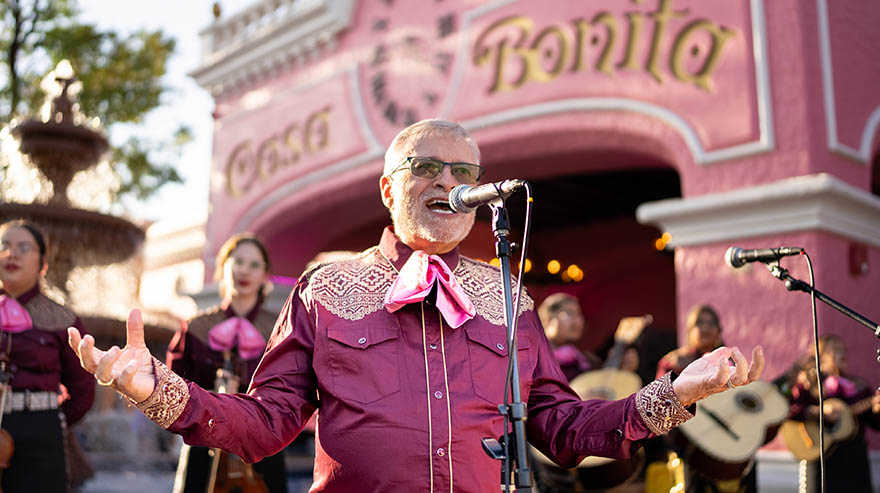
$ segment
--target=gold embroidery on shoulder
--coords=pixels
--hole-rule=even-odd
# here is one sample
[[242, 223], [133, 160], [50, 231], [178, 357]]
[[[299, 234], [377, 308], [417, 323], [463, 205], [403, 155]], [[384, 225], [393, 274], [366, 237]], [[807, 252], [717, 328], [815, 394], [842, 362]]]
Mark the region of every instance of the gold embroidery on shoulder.
[[51, 300], [42, 294], [37, 294], [28, 302], [24, 306], [32, 319], [34, 327], [49, 330], [65, 329], [73, 325], [76, 321], [76, 314], [69, 309]]
[[[499, 270], [491, 265], [464, 257], [460, 258], [459, 264], [454, 273], [456, 278], [463, 288], [480, 316], [494, 325], [505, 325], [505, 318], [503, 303], [503, 296]], [[520, 305], [519, 315], [534, 309], [534, 302], [529, 295], [525, 293]], [[513, 280], [511, 289], [515, 291], [516, 285]]]
[[396, 274], [392, 266], [379, 255], [378, 248], [366, 251], [358, 257], [333, 262], [316, 271], [312, 276], [303, 294], [307, 303], [314, 301], [336, 316], [351, 321], [355, 321], [384, 308], [384, 299], [386, 292], [390, 287]]

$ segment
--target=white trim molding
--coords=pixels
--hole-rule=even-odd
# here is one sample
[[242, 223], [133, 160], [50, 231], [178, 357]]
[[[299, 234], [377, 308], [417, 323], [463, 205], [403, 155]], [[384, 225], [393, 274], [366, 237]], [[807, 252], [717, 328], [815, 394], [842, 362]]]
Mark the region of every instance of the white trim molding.
[[834, 73], [832, 65], [831, 43], [827, 0], [817, 0], [817, 6], [823, 98], [826, 128], [827, 145], [830, 150], [864, 164], [870, 163], [872, 146], [874, 138], [880, 125], [880, 106], [876, 107], [869, 116], [863, 129], [858, 150], [838, 141], [837, 126], [837, 118], [834, 89]]
[[[662, 106], [635, 99], [604, 97], [575, 98], [551, 101], [504, 110], [462, 122], [462, 126], [469, 130], [476, 130], [541, 116], [578, 111], [616, 111], [637, 113], [660, 119], [681, 135], [697, 164], [704, 165], [771, 151], [775, 148], [770, 76], [768, 61], [766, 26], [763, 0], [750, 0], [751, 24], [759, 134], [756, 140], [713, 150], [706, 150], [699, 138], [697, 132], [685, 118]], [[475, 19], [509, 3], [513, 0], [500, 0], [494, 3], [475, 8], [463, 15], [461, 40], [455, 68], [443, 109], [440, 114], [442, 118], [449, 118], [461, 87], [465, 69], [464, 65], [470, 45], [470, 27]]]
[[189, 73], [199, 85], [208, 89], [216, 96], [234, 89], [251, 80], [273, 73], [280, 72], [290, 61], [314, 59], [323, 47], [335, 48], [337, 35], [353, 22], [354, 0], [262, 0], [228, 19], [217, 21], [200, 32], [202, 43], [202, 58], [200, 66]]
[[826, 173], [820, 173], [785, 179], [771, 183], [724, 192], [681, 199], [670, 199], [645, 203], [637, 208], [636, 217], [642, 224], [656, 224], [671, 235], [670, 247], [689, 246], [736, 239], [801, 231], [823, 231], [836, 234], [880, 248], [880, 198]]

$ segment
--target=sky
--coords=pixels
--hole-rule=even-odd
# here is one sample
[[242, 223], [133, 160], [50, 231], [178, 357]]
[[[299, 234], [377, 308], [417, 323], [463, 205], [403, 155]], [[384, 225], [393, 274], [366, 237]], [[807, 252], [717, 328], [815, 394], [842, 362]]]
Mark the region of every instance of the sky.
[[[199, 66], [201, 50], [199, 32], [213, 21], [212, 0], [152, 0], [148, 2], [134, 2], [126, 0], [80, 0], [81, 20], [96, 24], [101, 28], [126, 33], [140, 29], [163, 30], [166, 36], [175, 37], [177, 44], [176, 54], [169, 60], [167, 73], [162, 82], [169, 89], [164, 97], [162, 106], [147, 115], [144, 125], [137, 129], [138, 134], [154, 140], [169, 140], [175, 129], [184, 124], [192, 129], [194, 140], [184, 150], [178, 162], [173, 164], [184, 181], [183, 185], [169, 183], [148, 201], [129, 200], [124, 203], [131, 214], [138, 219], [155, 220], [189, 221], [206, 217], [208, 210], [208, 181], [211, 153], [213, 122], [211, 116], [213, 101], [208, 92], [200, 87], [187, 74]], [[222, 0], [221, 4], [224, 18], [252, 4], [256, 0]], [[122, 142], [130, 130], [122, 128], [109, 136], [114, 143]]]

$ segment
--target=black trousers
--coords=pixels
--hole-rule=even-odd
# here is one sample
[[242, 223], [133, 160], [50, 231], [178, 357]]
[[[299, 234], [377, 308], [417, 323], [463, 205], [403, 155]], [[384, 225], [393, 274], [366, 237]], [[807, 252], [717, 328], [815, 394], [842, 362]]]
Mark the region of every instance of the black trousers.
[[68, 473], [64, 449], [63, 426], [61, 410], [14, 412], [3, 417], [2, 428], [10, 433], [14, 441], [14, 451], [9, 468], [2, 471], [2, 489], [4, 493], [30, 493], [34, 492], [63, 493], [68, 491]]
[[[184, 489], [184, 493], [204, 493], [208, 483], [208, 477], [213, 459], [209, 454], [209, 449], [204, 447], [190, 447], [189, 458]], [[277, 454], [267, 457], [253, 465], [255, 472], [261, 474], [270, 493], [287, 493], [286, 479], [283, 450]]]

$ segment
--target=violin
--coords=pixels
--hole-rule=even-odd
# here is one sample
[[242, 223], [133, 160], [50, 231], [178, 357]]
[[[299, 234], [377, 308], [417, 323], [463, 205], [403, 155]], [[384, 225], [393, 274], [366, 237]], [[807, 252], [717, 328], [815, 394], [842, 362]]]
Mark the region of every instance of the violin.
[[[241, 458], [213, 447], [208, 453], [213, 457], [210, 471], [208, 484], [206, 489], [206, 493], [268, 493], [268, 488], [261, 475], [254, 470], [252, 465], [244, 462]], [[225, 365], [217, 370], [215, 381], [215, 393], [234, 393], [238, 391], [239, 377], [233, 372], [231, 351], [227, 350], [223, 352]]]

